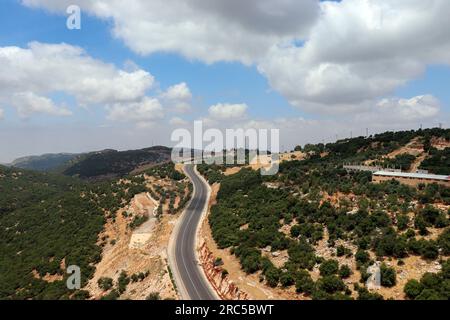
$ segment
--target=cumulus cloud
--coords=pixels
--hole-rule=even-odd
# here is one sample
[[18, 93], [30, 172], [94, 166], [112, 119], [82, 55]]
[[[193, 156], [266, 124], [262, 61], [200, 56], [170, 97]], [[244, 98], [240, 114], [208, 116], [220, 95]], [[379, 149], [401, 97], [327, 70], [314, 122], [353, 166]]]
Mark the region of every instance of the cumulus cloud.
[[163, 117], [163, 109], [160, 103], [157, 99], [153, 98], [145, 97], [142, 101], [126, 103], [118, 103], [111, 106], [107, 108], [109, 112], [108, 119], [113, 121], [130, 122], [136, 122], [138, 126], [142, 128], [146, 127], [154, 121]]
[[191, 109], [192, 93], [185, 82], [170, 87], [160, 96], [164, 102], [164, 104], [171, 108], [176, 112], [184, 113], [190, 111]]
[[305, 110], [321, 113], [357, 111], [375, 105], [378, 99], [391, 94], [400, 86], [421, 75], [429, 64], [450, 64], [450, 21], [447, 16], [450, 9], [450, 2], [445, 0], [433, 0], [425, 2], [417, 0], [382, 0], [345, 0], [340, 2], [322, 2], [321, 7], [321, 15], [303, 46], [289, 45], [274, 45], [270, 52], [259, 66], [259, 70], [267, 76], [272, 87], [283, 94], [292, 104]]
[[[199, 0], [168, 0], [132, 0], [128, 1], [116, 0], [101, 1], [82, 0], [77, 2], [83, 10], [104, 19], [112, 19], [114, 26], [112, 31], [114, 36], [123, 40], [126, 45], [140, 54], [150, 54], [156, 52], [177, 52], [190, 59], [197, 59], [210, 63], [220, 61], [238, 61], [249, 64], [257, 60], [275, 43], [305, 35], [318, 14], [319, 6], [317, 0], [284, 0], [275, 2], [271, 0], [230, 0], [226, 1], [216, 0], [205, 1]], [[68, 0], [22, 0], [22, 4], [32, 7], [41, 7], [62, 13], [74, 1]]]
[[406, 123], [410, 122], [413, 123], [419, 121], [425, 121], [433, 118], [437, 116], [441, 109], [441, 102], [432, 95], [421, 95], [423, 96], [418, 96], [408, 99], [392, 98], [379, 101], [375, 108], [368, 113], [359, 115], [357, 120], [365, 120], [373, 123], [376, 121], [387, 123], [397, 122]]
[[214, 119], [219, 120], [240, 119], [246, 116], [246, 112], [248, 108], [249, 107], [245, 104], [223, 104], [219, 103], [219, 104], [214, 105], [209, 108], [209, 115]]
[[[392, 95], [398, 87], [421, 75], [429, 64], [450, 64], [450, 20], [448, 16], [450, 5], [449, 0], [362, 0], [325, 1], [311, 0], [302, 1], [288, 0], [277, 1], [267, 0], [213, 0], [169, 1], [161, 0], [101, 1], [80, 0], [83, 10], [104, 19], [113, 19], [113, 34], [136, 52], [143, 54], [158, 52], [176, 52], [190, 59], [196, 59], [209, 63], [220, 61], [239, 61], [246, 64], [255, 64], [260, 72], [266, 76], [271, 86], [288, 99], [291, 104], [313, 113], [363, 112], [377, 105], [379, 99]], [[22, 0], [22, 4], [32, 7], [41, 7], [58, 12], [64, 11], [71, 0]]]
[[23, 93], [18, 93], [13, 95], [12, 100], [12, 104], [18, 111], [19, 116], [26, 118], [30, 116], [35, 113], [40, 113], [57, 116], [68, 116], [73, 115], [71, 111], [64, 107], [57, 106], [52, 100], [46, 97], [39, 96], [31, 92], [25, 92]]
[[47, 44], [34, 42], [29, 44], [28, 48], [12, 47], [0, 47], [0, 65], [2, 65], [2, 72], [0, 76], [0, 95], [5, 96], [10, 94], [30, 91], [38, 95], [46, 95], [56, 92], [64, 92], [75, 97], [80, 104], [102, 104], [132, 101], [142, 98], [147, 90], [151, 88], [154, 82], [153, 76], [144, 70], [139, 70], [128, 72], [118, 69], [114, 66], [92, 58], [85, 53], [81, 48], [65, 44]]

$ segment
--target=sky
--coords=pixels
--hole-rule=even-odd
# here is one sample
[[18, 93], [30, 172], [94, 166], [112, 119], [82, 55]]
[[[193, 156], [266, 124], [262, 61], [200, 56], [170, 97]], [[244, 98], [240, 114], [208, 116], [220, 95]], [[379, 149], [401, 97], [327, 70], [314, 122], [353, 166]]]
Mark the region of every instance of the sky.
[[[365, 134], [367, 127], [370, 133], [450, 125], [450, 95], [450, 0], [345, 0], [341, 1], [293, 0], [208, 0], [107, 0], [1, 0], [0, 9], [0, 163], [7, 163], [20, 156], [61, 152], [82, 152], [112, 148], [123, 150], [159, 145], [173, 145], [170, 134], [177, 128], [192, 128], [194, 120], [201, 120], [208, 128], [252, 128], [279, 129], [282, 149], [289, 149], [299, 144], [323, 142]], [[67, 10], [71, 4], [81, 7], [81, 29], [67, 29]]]

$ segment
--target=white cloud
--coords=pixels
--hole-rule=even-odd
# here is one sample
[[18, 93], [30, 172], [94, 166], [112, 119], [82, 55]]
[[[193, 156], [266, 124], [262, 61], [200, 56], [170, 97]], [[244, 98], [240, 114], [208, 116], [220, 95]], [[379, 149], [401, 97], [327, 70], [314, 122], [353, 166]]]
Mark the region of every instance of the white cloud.
[[188, 122], [183, 119], [179, 117], [174, 117], [169, 121], [169, 125], [170, 124], [174, 126], [187, 126], [188, 124]]
[[378, 99], [390, 95], [400, 86], [422, 74], [429, 64], [450, 64], [450, 21], [448, 17], [450, 2], [446, 0], [431, 0], [426, 2], [417, 0], [408, 1], [404, 0], [345, 0], [341, 2], [323, 2], [321, 15], [303, 46], [299, 47], [293, 45], [285, 46], [275, 45], [259, 67], [260, 71], [267, 76], [272, 87], [283, 94], [292, 104], [305, 110], [320, 113], [346, 112], [364, 109], [375, 105]]
[[[367, 113], [379, 110], [379, 101], [395, 94], [396, 89], [423, 74], [427, 66], [435, 64], [450, 64], [450, 18], [450, 0], [345, 0], [341, 1], [249, 0], [245, 1], [235, 0], [189, 0], [156, 0], [104, 1], [80, 0], [79, 4], [84, 11], [103, 19], [111, 19], [113, 26], [112, 33], [137, 53], [172, 52], [208, 63], [220, 61], [239, 61], [246, 64], [254, 64], [262, 74], [266, 76], [272, 88], [278, 91], [293, 105], [314, 114]], [[117, 85], [112, 84], [105, 86], [116, 88], [102, 93], [103, 82], [95, 80], [84, 88], [90, 101], [106, 100], [110, 95], [117, 100], [142, 94], [148, 86], [148, 75], [140, 71], [122, 75], [116, 69], [111, 79], [116, 78]], [[22, 0], [23, 4], [32, 7], [40, 7], [63, 13], [72, 0]], [[129, 82], [125, 77], [140, 85], [133, 85], [123, 92], [121, 85]], [[182, 99], [179, 104], [171, 102], [182, 110], [189, 105]], [[84, 91], [80, 89], [79, 98], [84, 97]]]
[[420, 96], [417, 96], [410, 99], [402, 99], [396, 98], [386, 99], [382, 99], [368, 115], [363, 114], [360, 118], [366, 118], [366, 120], [372, 122], [377, 121], [387, 123], [397, 122], [404, 123], [422, 121], [432, 119], [438, 115], [441, 109], [441, 105], [438, 99], [431, 95], [424, 95]]
[[145, 97], [142, 101], [127, 103], [118, 103], [108, 107], [108, 119], [113, 121], [128, 122], [133, 122], [137, 123], [140, 128], [145, 128], [154, 121], [163, 117], [163, 109], [160, 103], [157, 99], [153, 98]]
[[35, 113], [40, 113], [57, 116], [68, 116], [73, 115], [71, 111], [64, 107], [57, 106], [52, 100], [46, 97], [39, 96], [31, 92], [24, 92], [22, 93], [18, 93], [13, 95], [12, 100], [12, 105], [17, 109], [19, 116], [26, 118], [30, 116]]
[[[83, 11], [105, 19], [112, 19], [114, 26], [112, 31], [114, 36], [123, 40], [128, 47], [141, 54], [150, 54], [156, 52], [177, 52], [190, 59], [198, 59], [208, 63], [220, 61], [239, 61], [250, 64], [262, 57], [273, 44], [306, 35], [309, 28], [317, 16], [319, 7], [317, 0], [284, 0], [275, 2], [271, 0], [211, 0], [207, 1], [199, 0], [186, 1], [182, 0], [135, 0], [125, 1], [119, 0], [99, 1], [83, 0], [78, 2]], [[23, 4], [32, 7], [41, 7], [62, 13], [73, 0], [22, 0]]]
[[102, 104], [132, 101], [143, 97], [148, 89], [152, 87], [155, 79], [149, 73], [143, 70], [137, 70], [133, 72], [126, 72], [102, 61], [91, 58], [80, 48], [65, 44], [46, 44], [34, 42], [24, 49], [17, 47], [0, 47], [0, 65], [2, 65], [2, 72], [0, 76], [0, 95], [4, 96], [16, 92], [25, 92], [30, 91], [38, 95], [47, 95], [54, 92], [64, 92], [75, 97], [80, 104]]
[[191, 93], [189, 88], [185, 82], [170, 87], [160, 96], [166, 106], [173, 109], [176, 112], [185, 113], [191, 110], [192, 93]]
[[223, 104], [219, 103], [219, 104], [214, 105], [209, 108], [209, 115], [213, 118], [219, 120], [236, 119], [240, 119], [246, 116], [246, 111], [249, 107], [245, 104]]
[[4, 110], [2, 109], [0, 109], [0, 119], [1, 121], [4, 117]]

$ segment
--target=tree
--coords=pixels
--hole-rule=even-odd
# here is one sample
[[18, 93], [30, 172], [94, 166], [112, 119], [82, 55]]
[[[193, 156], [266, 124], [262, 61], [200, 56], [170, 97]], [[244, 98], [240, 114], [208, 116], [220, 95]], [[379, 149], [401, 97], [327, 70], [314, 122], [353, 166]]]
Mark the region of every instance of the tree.
[[355, 261], [361, 264], [365, 264], [370, 261], [370, 257], [369, 253], [363, 250], [358, 250], [355, 255]]
[[389, 267], [385, 264], [383, 263], [380, 268], [381, 278], [381, 285], [385, 287], [392, 287], [396, 285], [396, 273], [395, 269]]
[[403, 231], [407, 229], [409, 225], [410, 221], [409, 217], [405, 214], [402, 214], [397, 216], [397, 226], [400, 231]]
[[404, 288], [404, 292], [406, 296], [410, 299], [416, 299], [416, 297], [420, 295], [424, 288], [424, 286], [418, 281], [414, 279], [412, 279], [407, 282]]
[[106, 277], [101, 277], [98, 281], [98, 287], [104, 291], [106, 291], [112, 288], [113, 286], [113, 279]]
[[439, 254], [439, 250], [436, 242], [431, 240], [429, 241], [423, 241], [423, 245], [421, 250], [421, 254], [423, 258], [430, 260], [434, 260], [438, 258]]
[[450, 255], [450, 228], [446, 228], [444, 232], [439, 236], [438, 241], [439, 246], [442, 250], [442, 254], [445, 255]]
[[266, 279], [267, 282], [270, 287], [277, 287], [279, 282], [280, 276], [280, 270], [275, 267], [271, 267], [267, 269], [265, 273]]
[[295, 282], [294, 276], [288, 271], [284, 272], [283, 272], [280, 277], [280, 282], [283, 287], [288, 287], [292, 286]]
[[149, 294], [146, 298], [146, 300], [161, 300], [160, 293], [158, 292], [153, 292]]
[[122, 271], [120, 275], [119, 274], [118, 283], [118, 290], [120, 294], [124, 293], [126, 290], [128, 283], [129, 285], [130, 279], [125, 271]]
[[352, 273], [351, 269], [350, 268], [348, 265], [342, 265], [340, 269], [339, 270], [339, 276], [343, 279], [349, 278]]
[[299, 293], [311, 294], [313, 292], [315, 284], [308, 271], [304, 270], [300, 270], [297, 275], [295, 280], [296, 290]]
[[334, 260], [329, 260], [325, 261], [321, 264], [319, 269], [320, 271], [320, 275], [322, 276], [326, 276], [333, 275], [337, 273], [339, 269], [339, 265], [338, 261]]
[[339, 291], [343, 291], [346, 287], [343, 281], [335, 275], [328, 275], [318, 280], [318, 287], [322, 290], [328, 293], [332, 294]]

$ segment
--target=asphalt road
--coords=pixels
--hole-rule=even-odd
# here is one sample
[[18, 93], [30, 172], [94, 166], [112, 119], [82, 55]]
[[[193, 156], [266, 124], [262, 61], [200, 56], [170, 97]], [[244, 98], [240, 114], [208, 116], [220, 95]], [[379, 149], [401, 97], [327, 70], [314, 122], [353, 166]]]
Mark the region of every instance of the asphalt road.
[[192, 199], [185, 211], [181, 221], [178, 233], [175, 239], [175, 262], [179, 277], [182, 282], [186, 292], [189, 296], [191, 300], [215, 300], [216, 296], [213, 292], [202, 271], [199, 267], [195, 252], [196, 248], [196, 235], [197, 227], [201, 219], [203, 210], [206, 205], [208, 191], [204, 183], [198, 176], [194, 169], [194, 165], [187, 165], [184, 170], [194, 185], [194, 191]]

